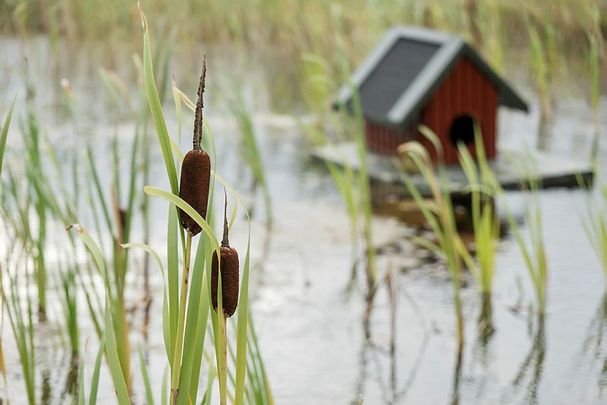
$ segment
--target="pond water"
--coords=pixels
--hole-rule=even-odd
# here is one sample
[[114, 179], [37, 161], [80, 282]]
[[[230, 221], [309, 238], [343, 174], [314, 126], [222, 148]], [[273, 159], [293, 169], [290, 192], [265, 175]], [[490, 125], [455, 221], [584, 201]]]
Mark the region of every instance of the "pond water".
[[[382, 278], [371, 319], [371, 340], [365, 339], [362, 321], [365, 308], [363, 274], [350, 293], [346, 288], [350, 277], [351, 253], [348, 217], [328, 174], [308, 160], [309, 151], [295, 117], [273, 113], [269, 92], [274, 72], [255, 59], [243, 58], [218, 47], [209, 50], [208, 120], [217, 141], [218, 171], [251, 201], [263, 202], [247, 193], [251, 182], [241, 162], [237, 127], [229, 112], [230, 90], [239, 85], [252, 108], [272, 197], [274, 218], [271, 231], [266, 230], [261, 207], [252, 222], [252, 306], [261, 348], [277, 404], [424, 403], [541, 403], [546, 404], [601, 403], [607, 402], [607, 346], [602, 337], [607, 328], [607, 308], [602, 270], [587, 240], [581, 222], [588, 194], [579, 190], [551, 190], [540, 193], [549, 272], [547, 312], [543, 328], [538, 328], [529, 309], [534, 297], [518, 247], [510, 235], [501, 242], [497, 257], [493, 311], [495, 333], [487, 340], [477, 338], [476, 323], [482, 302], [470, 276], [463, 291], [466, 326], [466, 343], [461, 364], [457, 365], [452, 289], [445, 267], [411, 244], [412, 229], [390, 218], [374, 217], [374, 242], [382, 247], [378, 264]], [[4, 112], [14, 94], [19, 91], [17, 117], [22, 113], [25, 55], [29, 79], [37, 91], [36, 103], [43, 133], [62, 155], [80, 151], [85, 141], [95, 144], [104, 184], [109, 184], [109, 157], [103, 158], [115, 133], [128, 151], [134, 130], [124, 113], [113, 110], [97, 72], [98, 67], [116, 68], [125, 81], [134, 80], [129, 49], [119, 49], [106, 58], [107, 49], [71, 51], [61, 43], [54, 49], [43, 37], [24, 41], [9, 38], [0, 40], [0, 111]], [[560, 97], [547, 149], [558, 156], [585, 160], [589, 157], [594, 129], [592, 112], [578, 94]], [[70, 370], [69, 350], [61, 337], [51, 310], [51, 320], [37, 335], [38, 390], [51, 404], [70, 401], [64, 389]], [[153, 386], [159, 394], [166, 360], [161, 334], [161, 277], [153, 268], [152, 289], [154, 298], [148, 340], [141, 333], [141, 308], [132, 311], [132, 347], [141, 346], [148, 362]], [[538, 123], [535, 102], [529, 115], [500, 112], [500, 146], [519, 148], [537, 145]], [[10, 398], [14, 404], [26, 402], [17, 352], [7, 323], [3, 332]], [[198, 60], [190, 56], [201, 52], [176, 48], [170, 72], [188, 96], [194, 94]], [[83, 301], [80, 312], [86, 377], [90, 373], [98, 347]], [[69, 123], [62, 105], [59, 78], [69, 78], [82, 111], [77, 127]], [[151, 244], [163, 253], [166, 205], [154, 201]], [[134, 254], [127, 295], [134, 305], [141, 299], [141, 255]], [[240, 216], [231, 234], [232, 244], [244, 255], [248, 225]], [[152, 184], [167, 188], [160, 151], [154, 142]], [[112, 403], [114, 399], [108, 374], [102, 371], [100, 403]], [[526, 201], [517, 193], [508, 193], [506, 199], [517, 215], [521, 216]], [[136, 403], [145, 403], [136, 359], [133, 373]], [[8, 160], [14, 159], [21, 144], [17, 131], [10, 135]], [[181, 146], [185, 151], [189, 144], [191, 115], [187, 115]], [[396, 297], [391, 302], [383, 275], [392, 271], [392, 287]], [[513, 75], [528, 100], [535, 100], [531, 89]], [[169, 112], [170, 132], [176, 133], [176, 118]], [[56, 294], [50, 293], [51, 307], [60, 309]], [[133, 242], [142, 237], [136, 222]], [[607, 147], [600, 149], [601, 158], [607, 157]], [[61, 248], [51, 241], [49, 250]], [[604, 107], [601, 113], [604, 123], [607, 113]]]

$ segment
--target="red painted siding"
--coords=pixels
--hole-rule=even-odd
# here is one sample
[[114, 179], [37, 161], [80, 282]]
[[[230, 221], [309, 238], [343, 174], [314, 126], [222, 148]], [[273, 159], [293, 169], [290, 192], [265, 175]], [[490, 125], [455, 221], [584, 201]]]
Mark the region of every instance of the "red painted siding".
[[[458, 162], [457, 149], [450, 139], [449, 132], [454, 119], [462, 115], [471, 115], [480, 125], [487, 156], [490, 160], [496, 156], [496, 123], [498, 104], [498, 95], [497, 90], [492, 81], [479, 71], [473, 63], [466, 58], [462, 58], [452, 69], [444, 79], [420, 113], [419, 123], [426, 125], [438, 136], [442, 143], [445, 163], [454, 164]], [[398, 145], [412, 139], [418, 139], [429, 151], [435, 162], [438, 157], [428, 141], [416, 131], [390, 129], [367, 121], [366, 125], [367, 141], [369, 149], [378, 153], [395, 154]], [[469, 145], [470, 152], [474, 155], [474, 145]], [[416, 123], [412, 128], [418, 128]]]
[[[496, 156], [496, 117], [498, 105], [498, 97], [497, 90], [491, 80], [481, 73], [472, 62], [463, 57], [454, 67], [441, 84], [422, 112], [422, 122], [435, 132], [441, 141], [444, 153], [445, 163], [453, 164], [458, 162], [456, 146], [452, 144], [449, 135], [450, 127], [456, 117], [463, 115], [469, 115], [479, 122], [487, 156], [490, 160]], [[474, 155], [474, 146], [470, 145], [469, 149]], [[429, 146], [426, 140], [425, 146]], [[436, 159], [436, 153], [432, 156]]]
[[367, 146], [372, 151], [383, 154], [391, 155], [395, 155], [398, 146], [403, 143], [416, 139], [416, 134], [413, 134], [409, 131], [390, 128], [384, 126], [367, 120], [365, 123], [365, 127]]

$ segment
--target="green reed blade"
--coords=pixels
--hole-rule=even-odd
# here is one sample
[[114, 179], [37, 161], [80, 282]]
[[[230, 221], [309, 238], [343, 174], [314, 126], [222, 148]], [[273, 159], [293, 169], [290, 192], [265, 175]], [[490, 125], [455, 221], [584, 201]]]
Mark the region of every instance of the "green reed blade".
[[235, 402], [236, 405], [243, 404], [245, 384], [246, 359], [247, 345], [247, 326], [249, 314], [248, 295], [249, 276], [250, 256], [250, 228], [249, 233], [245, 258], [242, 280], [240, 288], [240, 295], [238, 305], [237, 344], [236, 367]]
[[16, 98], [14, 98], [10, 108], [6, 117], [3, 126], [2, 124], [2, 129], [0, 137], [0, 175], [1, 177], [2, 171], [4, 154], [5, 152], [8, 133], [12, 117], [13, 110]]
[[178, 404], [186, 404], [190, 401], [196, 403], [197, 385], [206, 331], [209, 307], [205, 269], [205, 265], [210, 265], [206, 238], [201, 238], [198, 244], [194, 264], [192, 268], [192, 275], [187, 306], [186, 325], [184, 338], [181, 369], [179, 385], [179, 393]]
[[186, 202], [177, 195], [153, 186], [144, 186], [144, 192], [149, 195], [155, 197], [168, 201], [178, 207], [190, 216], [202, 229], [202, 230], [210, 240], [211, 247], [213, 251], [219, 252], [219, 244], [215, 236], [213, 231], [205, 219]]
[[[103, 340], [104, 344], [104, 349], [110, 373], [114, 386], [119, 405], [131, 404], [126, 381], [122, 370], [117, 347], [116, 336], [116, 332], [114, 328], [114, 324], [110, 310], [110, 305], [106, 305], [105, 316], [105, 331]], [[106, 299], [106, 304], [109, 304], [109, 296]]]
[[89, 397], [89, 405], [95, 405], [97, 402], [97, 398], [99, 379], [100, 372], [102, 359], [104, 351], [103, 349], [104, 347], [103, 342], [99, 348], [96, 358], [92, 376], [91, 377], [91, 385]]
[[147, 22], [141, 8], [140, 9], [144, 35], [143, 44], [143, 55], [144, 81], [146, 93], [152, 119], [156, 128], [158, 139], [160, 144], [171, 189], [174, 194], [178, 195], [179, 189], [174, 157], [172, 151], [170, 138], [164, 117], [157, 89], [155, 82], [149, 35], [147, 27]]
[[143, 353], [141, 346], [139, 348], [139, 358], [140, 366], [142, 377], [144, 383], [146, 398], [146, 403], [150, 405], [154, 405], [154, 401], [150, 383], [149, 376]]
[[173, 358], [172, 354], [175, 352], [175, 348], [178, 322], [179, 300], [179, 277], [178, 248], [178, 231], [177, 233], [178, 223], [177, 212], [175, 206], [171, 204], [169, 207], [169, 212], [167, 236], [167, 272], [169, 323], [169, 338], [170, 346], [166, 346], [168, 360], [171, 367], [173, 367]]

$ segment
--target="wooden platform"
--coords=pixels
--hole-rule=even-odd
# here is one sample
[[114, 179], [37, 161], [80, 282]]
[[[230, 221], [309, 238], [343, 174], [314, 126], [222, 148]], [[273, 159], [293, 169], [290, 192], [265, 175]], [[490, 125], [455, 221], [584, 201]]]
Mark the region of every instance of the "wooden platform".
[[[590, 162], [581, 162], [563, 158], [537, 151], [530, 152], [501, 150], [497, 158], [490, 163], [499, 182], [505, 190], [519, 190], [525, 182], [525, 175], [520, 173], [520, 162], [533, 162], [541, 181], [541, 188], [571, 188], [580, 187], [580, 179], [585, 184], [592, 184], [593, 178], [593, 172]], [[375, 193], [379, 188], [383, 197], [390, 196], [394, 197], [398, 196], [407, 197], [407, 191], [402, 180], [402, 173], [398, 166], [397, 158], [368, 152], [368, 171], [374, 191], [374, 201], [380, 196]], [[331, 162], [340, 166], [348, 166], [355, 170], [359, 170], [360, 166], [354, 143], [341, 143], [317, 148], [312, 155], [319, 160]], [[447, 166], [447, 175], [453, 194], [464, 192], [467, 182], [465, 175], [459, 165]], [[429, 190], [420, 174], [411, 175], [414, 182], [425, 196], [429, 196]]]

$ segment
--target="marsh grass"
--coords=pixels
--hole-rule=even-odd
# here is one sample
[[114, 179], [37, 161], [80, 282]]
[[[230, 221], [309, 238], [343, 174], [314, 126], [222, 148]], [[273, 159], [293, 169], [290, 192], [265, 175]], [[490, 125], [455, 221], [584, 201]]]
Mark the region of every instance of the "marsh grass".
[[[339, 67], [345, 59], [350, 67], [359, 62], [388, 28], [395, 25], [420, 25], [453, 32], [471, 40], [491, 63], [504, 71], [505, 63], [514, 64], [520, 61], [531, 69], [536, 62], [523, 56], [535, 54], [539, 43], [548, 54], [555, 50], [568, 56], [558, 60], [556, 65], [550, 60], [551, 68], [559, 70], [553, 80], [567, 80], [589, 51], [589, 45], [582, 42], [592, 14], [599, 16], [596, 33], [600, 35], [605, 23], [600, 18], [607, 8], [602, 0], [561, 0], [557, 1], [483, 0], [415, 2], [411, 0], [387, 0], [379, 8], [375, 2], [366, 0], [328, 2], [321, 0], [276, 2], [272, 0], [257, 1], [253, 6], [245, 0], [235, 0], [227, 4], [209, 0], [197, 1], [189, 0], [177, 7], [169, 7], [161, 0], [146, 1], [147, 9], [171, 21], [179, 21], [178, 27], [168, 27], [160, 38], [168, 38], [167, 42], [191, 43], [195, 37], [218, 43], [236, 43], [255, 50], [256, 55], [275, 55], [278, 47], [287, 62], [281, 65], [281, 73], [273, 82], [276, 108], [284, 107], [287, 94], [302, 102], [296, 81], [304, 80], [309, 73], [300, 61], [303, 54], [319, 54], [333, 67]], [[84, 41], [102, 40], [110, 50], [117, 44], [134, 47], [136, 11], [133, 3], [90, 1], [85, 4], [70, 0], [58, 5], [8, 2], [3, 9], [3, 31], [25, 37], [31, 33], [47, 32], [54, 44], [64, 38], [73, 46]], [[530, 79], [537, 84], [539, 76], [531, 72]], [[348, 76], [337, 76], [337, 80], [344, 82]], [[542, 43], [532, 39], [536, 32]], [[332, 95], [324, 95], [325, 103]], [[161, 99], [164, 87], [160, 82]], [[521, 27], [513, 31], [510, 27]]]
[[[2, 301], [3, 309], [7, 315], [19, 357], [19, 361], [21, 366], [22, 376], [25, 387], [25, 397], [30, 405], [37, 403], [36, 394], [36, 356], [35, 335], [34, 306], [29, 291], [25, 288], [31, 279], [31, 271], [26, 264], [24, 273], [20, 275], [15, 272], [11, 275], [4, 269], [0, 267], [0, 289], [2, 296]], [[20, 292], [25, 290], [25, 295]]]
[[47, 232], [47, 220], [48, 216], [46, 196], [50, 195], [43, 190], [45, 178], [41, 162], [41, 137], [37, 120], [30, 106], [28, 109], [26, 121], [22, 130], [24, 134], [25, 152], [25, 157], [24, 165], [27, 183], [31, 187], [28, 191], [30, 193], [30, 198], [33, 203], [33, 208], [37, 218], [36, 228], [30, 228], [29, 235], [33, 246], [32, 253], [35, 266], [35, 279], [37, 287], [38, 309], [39, 316], [41, 320], [46, 320], [47, 272], [45, 260], [45, 255]]
[[414, 242], [436, 253], [445, 259], [452, 283], [456, 323], [456, 332], [458, 348], [458, 353], [461, 353], [464, 343], [464, 317], [462, 307], [461, 291], [462, 285], [462, 272], [464, 264], [473, 261], [457, 229], [450, 187], [442, 157], [442, 147], [439, 140], [433, 132], [426, 127], [421, 126], [420, 131], [431, 143], [435, 149], [439, 159], [435, 170], [428, 151], [419, 142], [413, 141], [399, 146], [399, 155], [410, 158], [428, 186], [430, 190], [431, 197], [429, 201], [424, 198], [422, 193], [409, 174], [403, 172], [402, 177], [407, 189], [421, 211], [431, 230], [435, 240], [416, 237]]
[[7, 113], [1, 128], [0, 129], [0, 177], [2, 174], [2, 170], [4, 158], [10, 125], [12, 118], [13, 111], [14, 107], [15, 101], [14, 99]]
[[[545, 313], [547, 294], [547, 286], [549, 274], [543, 231], [543, 220], [540, 196], [541, 180], [538, 175], [536, 164], [530, 156], [525, 163], [513, 163], [518, 170], [523, 181], [522, 185], [526, 204], [525, 219], [527, 238], [525, 238], [520, 226], [509, 207], [505, 199], [502, 199], [508, 224], [523, 257], [525, 266], [534, 292], [536, 303], [535, 310], [539, 318], [543, 319]], [[504, 191], [500, 190], [500, 196]]]
[[471, 214], [474, 236], [474, 245], [478, 267], [467, 262], [482, 294], [491, 295], [495, 268], [495, 257], [499, 241], [500, 231], [500, 222], [495, 207], [495, 200], [498, 192], [499, 184], [486, 158], [482, 135], [477, 125], [475, 131], [475, 156], [474, 160], [466, 145], [458, 145], [460, 164], [468, 180], [468, 184], [471, 201]]
[[593, 191], [589, 184], [586, 184], [580, 179], [581, 186], [588, 188], [588, 194], [585, 213], [581, 214], [581, 222], [589, 242], [601, 266], [604, 276], [607, 277], [607, 187], [599, 182], [597, 182], [597, 189]]
[[[231, 104], [232, 113], [238, 124], [242, 141], [240, 151], [242, 157], [249, 167], [253, 177], [253, 190], [257, 190], [258, 185], [262, 189], [266, 221], [266, 225], [270, 228], [273, 220], [272, 209], [272, 200], [264, 163], [258, 144], [258, 138], [253, 117], [243, 98], [242, 94], [238, 93], [236, 97], [236, 101]], [[253, 207], [249, 207], [249, 212], [252, 212]]]
[[[350, 224], [352, 255], [350, 286], [356, 281], [359, 262], [363, 264], [366, 277], [366, 287], [367, 305], [365, 325], [368, 325], [369, 318], [378, 277], [377, 273], [376, 256], [372, 230], [372, 202], [368, 164], [364, 119], [358, 90], [350, 82], [352, 97], [350, 106], [340, 105], [335, 106], [340, 114], [326, 117], [330, 124], [326, 127], [316, 124], [302, 126], [304, 131], [314, 146], [328, 145], [344, 142], [353, 142], [356, 153], [356, 170], [346, 165], [341, 166], [330, 162], [325, 163], [336, 187], [346, 207]], [[348, 77], [350, 71], [344, 59], [340, 63], [340, 73], [330, 67], [328, 61], [319, 55], [307, 54], [301, 59], [309, 72], [308, 80], [301, 86], [312, 110], [324, 104], [322, 97], [336, 93], [338, 86], [337, 77]]]
[[69, 267], [60, 273], [60, 283], [63, 296], [61, 302], [65, 327], [69, 340], [71, 351], [72, 361], [77, 361], [79, 353], [80, 341], [80, 336], [78, 322], [78, 291], [76, 278], [77, 270], [73, 268]]
[[479, 126], [475, 124], [475, 137], [474, 148], [475, 154], [474, 159], [466, 145], [458, 144], [459, 161], [468, 181], [469, 193], [471, 204], [471, 211], [474, 245], [476, 260], [472, 262], [470, 255], [464, 254], [463, 258], [466, 262], [466, 266], [474, 277], [480, 292], [482, 301], [479, 319], [479, 332], [482, 338], [489, 336], [493, 333], [492, 310], [492, 293], [495, 268], [495, 259], [499, 242], [501, 225], [499, 216], [496, 210], [496, 199], [498, 195], [499, 184], [486, 158], [483, 139]]

